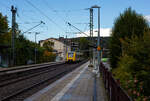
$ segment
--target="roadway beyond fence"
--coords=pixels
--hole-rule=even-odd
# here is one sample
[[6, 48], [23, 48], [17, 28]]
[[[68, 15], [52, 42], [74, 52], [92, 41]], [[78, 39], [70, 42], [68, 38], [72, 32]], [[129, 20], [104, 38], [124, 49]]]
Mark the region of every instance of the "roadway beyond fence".
[[124, 90], [120, 87], [119, 82], [116, 81], [112, 75], [111, 72], [108, 71], [108, 68], [105, 67], [103, 63], [101, 63], [100, 65], [101, 69], [100, 67], [100, 72], [101, 72], [104, 83], [105, 89], [107, 90], [110, 101], [132, 101], [132, 100]]

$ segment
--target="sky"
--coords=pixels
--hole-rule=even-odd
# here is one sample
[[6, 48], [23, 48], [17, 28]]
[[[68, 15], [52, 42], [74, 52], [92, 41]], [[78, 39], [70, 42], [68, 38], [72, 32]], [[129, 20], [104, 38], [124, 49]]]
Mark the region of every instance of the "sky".
[[[35, 39], [35, 33], [37, 32], [41, 33], [37, 35], [37, 40], [43, 40], [52, 37], [56, 38], [61, 37], [71, 37], [75, 37], [84, 36], [84, 34], [76, 34], [80, 32], [79, 31], [68, 25], [67, 22], [68, 22], [80, 29], [80, 30], [89, 34], [89, 21], [90, 21], [89, 17], [90, 13], [88, 8], [89, 8], [94, 5], [97, 5], [101, 7], [100, 10], [100, 23], [101, 31], [100, 35], [103, 36], [109, 36], [115, 20], [120, 14], [121, 13], [123, 13], [126, 8], [130, 7], [138, 13], [143, 15], [146, 19], [150, 21], [150, 0], [0, 0], [0, 12], [8, 17], [9, 25], [10, 28], [11, 26], [11, 5], [14, 5], [17, 9], [16, 21], [19, 25], [19, 29], [20, 29], [22, 33], [33, 27], [37, 25], [42, 21], [45, 23], [37, 27], [30, 31], [30, 33], [24, 33], [24, 36], [30, 40], [34, 41]], [[94, 23], [94, 36], [97, 36], [97, 32], [95, 32], [97, 29], [97, 9], [94, 9], [93, 19]]]

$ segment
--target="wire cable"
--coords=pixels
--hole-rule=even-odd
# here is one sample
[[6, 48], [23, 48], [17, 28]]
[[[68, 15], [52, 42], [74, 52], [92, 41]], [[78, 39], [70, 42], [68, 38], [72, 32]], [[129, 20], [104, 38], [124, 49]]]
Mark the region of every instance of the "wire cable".
[[66, 23], [67, 22], [63, 17], [59, 15], [57, 11], [56, 11], [51, 7], [49, 5], [47, 1], [46, 0], [42, 0], [43, 3], [44, 1], [44, 3], [51, 11], [56, 13], [59, 17], [60, 18]]
[[28, 0], [25, 0], [26, 2], [34, 8], [42, 15], [45, 17], [51, 22], [57, 26], [57, 27], [65, 32], [65, 30], [55, 22], [50, 18], [43, 12], [38, 8], [34, 5]]
[[[44, 2], [45, 5], [52, 11], [56, 13], [59, 17], [60, 18], [68, 25], [67, 23], [68, 21], [63, 18], [63, 17], [58, 14], [58, 12], [61, 12], [57, 10], [56, 10], [49, 6], [47, 1], [45, 0], [41, 1]], [[73, 10], [66, 10], [62, 12], [69, 12], [82, 10], [87, 10], [85, 9], [77, 9]], [[87, 24], [87, 23], [86, 22], [86, 24]], [[67, 31], [66, 30], [66, 32], [67, 32]], [[80, 34], [81, 34], [81, 33], [80, 32]]]

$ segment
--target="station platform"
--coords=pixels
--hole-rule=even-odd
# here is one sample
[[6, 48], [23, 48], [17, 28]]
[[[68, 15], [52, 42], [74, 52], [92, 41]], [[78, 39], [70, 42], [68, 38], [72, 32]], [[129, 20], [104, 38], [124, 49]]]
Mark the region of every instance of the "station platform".
[[[45, 88], [41, 90], [33, 95], [25, 99], [24, 101], [108, 101], [107, 98], [102, 81], [98, 76], [95, 83], [95, 74], [92, 72], [93, 68], [89, 67], [88, 68], [89, 62], [87, 62], [68, 74], [51, 84]], [[96, 90], [96, 92], [94, 91]], [[95, 88], [96, 86], [96, 89]]]

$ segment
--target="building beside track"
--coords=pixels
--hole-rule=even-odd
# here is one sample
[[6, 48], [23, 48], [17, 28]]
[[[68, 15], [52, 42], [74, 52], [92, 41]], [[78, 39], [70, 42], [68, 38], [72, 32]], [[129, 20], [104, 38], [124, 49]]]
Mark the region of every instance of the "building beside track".
[[[54, 49], [54, 53], [55, 51], [58, 55], [60, 57], [64, 59], [66, 59], [66, 55], [67, 51], [80, 51], [79, 46], [80, 42], [79, 44], [79, 41], [81, 37], [71, 38], [67, 38], [61, 37], [59, 38], [49, 38], [45, 40], [41, 40], [40, 42], [40, 46], [43, 46], [44, 42], [50, 41], [54, 43], [53, 47], [52, 48]], [[107, 56], [109, 50], [108, 49], [108, 42], [110, 38], [111, 37], [100, 37], [100, 41], [101, 47], [103, 52], [102, 52], [104, 57], [108, 57]], [[89, 44], [89, 47], [94, 48], [98, 47], [97, 46], [97, 37], [93, 37], [92, 40], [94, 44], [90, 45], [92, 44]], [[91, 40], [91, 38], [89, 37], [83, 37], [87, 39], [87, 40]]]
[[66, 41], [62, 38], [56, 39], [58, 38], [49, 38], [45, 40], [41, 40], [39, 43], [41, 47], [42, 45], [42, 48], [44, 43], [49, 41], [54, 43], [54, 45], [52, 47], [54, 51], [52, 51], [58, 55], [56, 56], [58, 56], [64, 60], [65, 58], [66, 60], [66, 55], [67, 51], [71, 51], [71, 46], [68, 44], [64, 42]]

